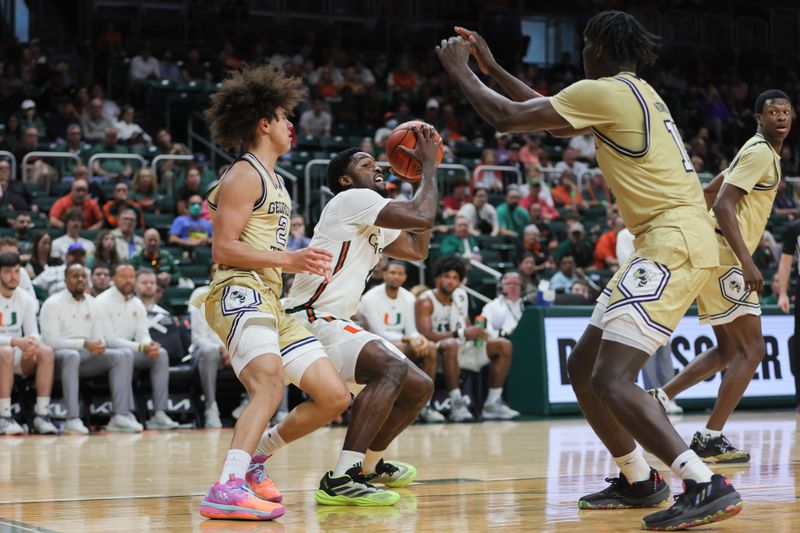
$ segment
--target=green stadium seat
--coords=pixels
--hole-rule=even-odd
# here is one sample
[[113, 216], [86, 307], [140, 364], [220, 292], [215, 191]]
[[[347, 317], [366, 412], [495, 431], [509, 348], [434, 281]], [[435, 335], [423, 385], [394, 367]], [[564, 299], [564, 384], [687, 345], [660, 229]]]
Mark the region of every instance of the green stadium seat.
[[49, 213], [49, 211], [52, 207], [54, 203], [59, 199], [55, 196], [38, 196], [34, 200], [40, 211], [45, 213]]
[[153, 227], [157, 229], [169, 229], [175, 217], [173, 214], [169, 213], [164, 214], [148, 213], [144, 213], [145, 225], [147, 227]]

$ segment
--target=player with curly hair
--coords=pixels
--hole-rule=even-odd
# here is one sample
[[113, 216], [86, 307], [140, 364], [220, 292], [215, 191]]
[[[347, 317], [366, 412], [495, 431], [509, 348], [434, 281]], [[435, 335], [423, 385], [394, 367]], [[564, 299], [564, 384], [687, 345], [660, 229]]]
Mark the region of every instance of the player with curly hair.
[[[332, 255], [327, 251], [311, 247], [293, 252], [286, 252], [292, 201], [282, 179], [274, 170], [278, 157], [290, 149], [292, 125], [287, 116], [305, 95], [300, 80], [287, 77], [273, 66], [265, 65], [231, 73], [212, 97], [212, 103], [205, 113], [216, 141], [225, 148], [241, 153], [216, 186], [208, 192], [208, 202], [213, 214], [212, 248], [213, 260], [220, 265], [206, 296], [192, 304], [205, 306], [205, 315], [210, 326], [224, 341], [231, 356], [232, 367], [249, 394], [251, 400], [237, 422], [219, 481], [210, 488], [199, 509], [204, 517], [271, 520], [284, 514], [280, 494], [264, 473], [263, 460], [251, 463], [251, 456], [284, 394], [284, 365], [300, 356], [314, 363], [307, 374], [322, 367], [335, 373], [320, 344], [307, 330], [285, 314], [279, 302], [282, 285], [281, 272], [306, 273], [330, 277]], [[311, 399], [324, 407], [312, 412], [317, 416], [334, 418], [348, 406], [349, 394], [342, 382], [340, 386], [325, 386], [326, 396]], [[293, 382], [287, 369], [286, 378]]]

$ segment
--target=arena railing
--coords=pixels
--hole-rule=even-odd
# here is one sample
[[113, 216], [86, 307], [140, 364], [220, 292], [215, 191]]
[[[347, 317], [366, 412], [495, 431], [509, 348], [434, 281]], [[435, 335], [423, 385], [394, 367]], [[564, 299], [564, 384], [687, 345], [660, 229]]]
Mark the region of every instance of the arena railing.
[[461, 288], [465, 290], [467, 294], [485, 303], [490, 303], [492, 300], [486, 296], [475, 290], [471, 288], [466, 285], [461, 285]]
[[473, 177], [477, 182], [480, 175], [486, 172], [493, 172], [512, 173], [516, 175], [518, 185], [523, 185], [524, 178], [518, 167], [502, 165], [482, 165], [475, 168], [472, 174]]
[[[78, 155], [73, 153], [41, 151], [33, 151], [26, 154], [23, 158], [21, 164], [23, 183], [28, 183], [28, 162], [31, 158], [54, 159], [70, 159], [76, 162], [76, 165], [81, 165], [82, 161]], [[90, 170], [90, 177], [91, 175], [91, 168]]]
[[[162, 154], [154, 157], [150, 164], [153, 173], [157, 176], [158, 174], [158, 164], [164, 161], [187, 161], [191, 162], [195, 159], [193, 155], [167, 154]], [[175, 195], [175, 180], [170, 180], [168, 184], [168, 190], [170, 197]]]
[[[312, 159], [306, 163], [304, 171], [305, 202], [304, 211], [304, 216], [307, 223], [311, 223], [310, 216], [311, 196], [310, 192], [312, 188], [311, 170], [313, 166], [327, 165], [331, 159]], [[447, 177], [442, 175], [438, 171], [453, 171], [462, 172], [468, 183], [471, 175], [470, 170], [465, 165], [457, 164], [440, 164], [437, 168], [437, 179], [440, 189], [440, 195], [443, 197], [447, 191], [445, 186]], [[382, 168], [389, 168], [390, 166], [388, 162], [381, 161], [377, 161], [376, 165]], [[324, 198], [320, 197], [321, 208], [324, 208]], [[318, 184], [321, 191], [322, 184]]]
[[96, 161], [104, 159], [116, 159], [138, 161], [141, 167], [147, 166], [147, 161], [143, 156], [136, 154], [126, 154], [104, 153], [98, 153], [91, 156], [87, 164], [90, 180], [94, 180], [93, 163]]
[[0, 156], [8, 159], [10, 164], [11, 170], [11, 180], [16, 179], [17, 163], [15, 155], [12, 152], [4, 150], [0, 150]]

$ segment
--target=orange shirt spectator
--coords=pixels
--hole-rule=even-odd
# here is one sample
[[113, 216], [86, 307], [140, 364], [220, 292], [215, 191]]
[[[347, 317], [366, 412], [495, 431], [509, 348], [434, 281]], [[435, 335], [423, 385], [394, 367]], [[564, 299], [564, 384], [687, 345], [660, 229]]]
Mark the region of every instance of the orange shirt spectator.
[[102, 226], [103, 220], [103, 214], [98, 203], [93, 199], [88, 197], [88, 182], [82, 179], [78, 179], [73, 182], [70, 192], [56, 201], [51, 208], [49, 214], [49, 221], [51, 226], [60, 228], [64, 227], [63, 219], [66, 212], [73, 208], [80, 208], [83, 213], [83, 229], [98, 229]]
[[618, 260], [616, 252], [617, 234], [625, 227], [622, 218], [618, 216], [614, 220], [612, 228], [600, 236], [595, 246], [594, 261], [595, 259], [595, 267], [599, 269], [607, 269], [616, 270], [618, 267]]
[[556, 206], [561, 207], [570, 207], [575, 202], [583, 202], [583, 196], [572, 187], [572, 190], [560, 184], [553, 189], [552, 192], [553, 200]]

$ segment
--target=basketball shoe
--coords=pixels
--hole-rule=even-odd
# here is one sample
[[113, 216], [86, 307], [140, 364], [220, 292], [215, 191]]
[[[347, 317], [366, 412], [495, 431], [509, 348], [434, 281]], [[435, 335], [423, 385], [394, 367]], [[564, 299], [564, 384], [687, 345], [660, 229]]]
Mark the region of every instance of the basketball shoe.
[[9, 417], [0, 417], [0, 435], [20, 435], [25, 433], [25, 431], [13, 418]]
[[267, 474], [264, 462], [269, 458], [264, 455], [253, 456], [247, 472], [245, 478], [252, 492], [262, 499], [275, 503], [280, 503], [282, 500], [282, 496]]
[[38, 434], [44, 435], [45, 434], [57, 434], [58, 431], [56, 427], [53, 423], [49, 415], [36, 415], [34, 418], [32, 423], [34, 431]]
[[511, 408], [500, 399], [499, 398], [496, 402], [484, 404], [481, 417], [486, 420], [510, 420], [520, 416], [521, 413]]
[[375, 468], [376, 477], [372, 479], [373, 482], [382, 484], [388, 487], [402, 487], [414, 481], [417, 475], [417, 470], [413, 465], [398, 461], [386, 461], [380, 459]]
[[610, 486], [603, 490], [583, 496], [578, 501], [579, 508], [600, 510], [651, 507], [658, 505], [668, 500], [670, 493], [669, 487], [659, 472], [651, 467], [649, 479], [639, 482], [629, 483], [622, 472], [619, 478], [605, 478]]
[[705, 435], [698, 431], [694, 435], [690, 447], [705, 463], [744, 463], [749, 462], [750, 458], [749, 452], [736, 449], [724, 435], [716, 437], [712, 437]]
[[315, 493], [315, 500], [322, 505], [385, 506], [394, 505], [400, 498], [399, 494], [395, 492], [376, 488], [368, 482], [375, 477], [375, 473], [367, 477], [362, 472], [361, 465], [357, 464], [351, 468], [342, 476], [334, 477], [332, 471], [327, 472], [320, 482], [319, 488]]
[[737, 515], [742, 509], [744, 504], [741, 497], [728, 480], [722, 475], [714, 474], [710, 482], [700, 483], [690, 480], [683, 480], [684, 493], [676, 496], [674, 505], [668, 509], [645, 516], [642, 521], [642, 529], [659, 530], [669, 530], [684, 529], [727, 519]]
[[668, 415], [678, 415], [683, 414], [683, 409], [674, 400], [670, 400], [661, 387], [656, 389], [648, 389], [647, 391], [661, 406]]
[[470, 401], [468, 397], [460, 397], [452, 402], [451, 411], [448, 419], [452, 422], [461, 422], [472, 421], [474, 418], [468, 407]]
[[217, 482], [209, 490], [206, 496], [201, 503], [199, 513], [206, 518], [225, 519], [258, 520], [271, 520], [282, 516], [286, 509], [280, 504], [266, 501], [260, 498], [247, 489], [247, 482], [242, 478], [237, 478], [231, 474], [229, 480], [224, 484]]

